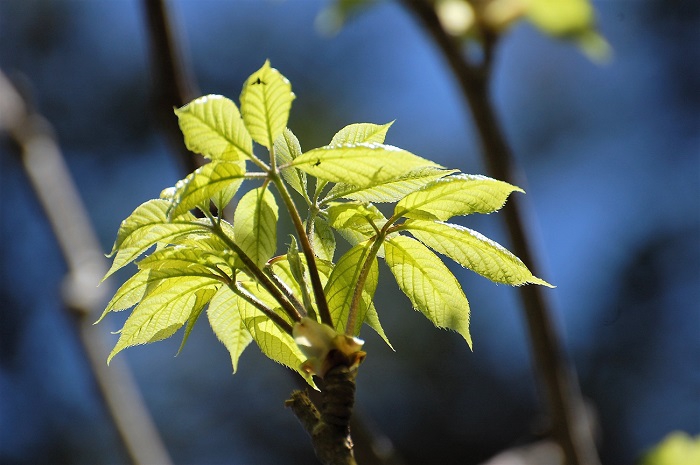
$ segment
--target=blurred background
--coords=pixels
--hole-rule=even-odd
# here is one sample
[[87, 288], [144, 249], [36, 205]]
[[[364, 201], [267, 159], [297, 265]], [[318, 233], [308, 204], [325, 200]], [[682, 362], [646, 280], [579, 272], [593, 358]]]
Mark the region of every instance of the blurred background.
[[[631, 464], [672, 430], [700, 434], [700, 33], [700, 3], [689, 0], [610, 0], [595, 2], [601, 31], [615, 50], [614, 60], [603, 66], [591, 62], [572, 46], [547, 38], [525, 23], [512, 29], [499, 48], [494, 71], [494, 96], [506, 133], [527, 176], [527, 190], [544, 278], [558, 287], [550, 292], [561, 334], [576, 365], [583, 393], [596, 407], [600, 430], [600, 452], [603, 464]], [[268, 58], [291, 82], [296, 96], [289, 125], [306, 149], [326, 144], [339, 128], [353, 122], [394, 123], [386, 142], [468, 173], [484, 172], [468, 113], [442, 57], [412, 17], [395, 2], [382, 2], [351, 21], [336, 37], [319, 32], [315, 19], [327, 3], [315, 1], [168, 1], [178, 37], [186, 49], [201, 94], [220, 93], [237, 101], [242, 82]], [[154, 116], [146, 24], [141, 2], [134, 0], [1, 0], [0, 5], [0, 69], [28, 91], [37, 110], [50, 121], [106, 253], [110, 249], [120, 222], [138, 205], [185, 176]], [[439, 331], [412, 309], [383, 266], [377, 306], [395, 354], [371, 330], [364, 333], [368, 355], [358, 378], [358, 411], [390, 440], [404, 464], [465, 464], [481, 462], [501, 450], [538, 437], [545, 425], [516, 292], [454, 267], [472, 306], [473, 353], [457, 334]], [[62, 305], [61, 286], [66, 267], [44, 215], [22, 169], [15, 146], [2, 137], [0, 149], [0, 464], [116, 464], [129, 462], [102, 403], [73, 324]], [[309, 439], [283, 402], [297, 385], [290, 371], [264, 358], [253, 345], [246, 351], [234, 377], [228, 354], [203, 320], [196, 326], [184, 351], [175, 358], [180, 338], [128, 350], [118, 356], [130, 363], [175, 464], [315, 464]], [[499, 215], [463, 218], [461, 222], [507, 245]], [[94, 328], [112, 343], [127, 314], [114, 314]], [[120, 274], [102, 285], [114, 290], [128, 275]]]

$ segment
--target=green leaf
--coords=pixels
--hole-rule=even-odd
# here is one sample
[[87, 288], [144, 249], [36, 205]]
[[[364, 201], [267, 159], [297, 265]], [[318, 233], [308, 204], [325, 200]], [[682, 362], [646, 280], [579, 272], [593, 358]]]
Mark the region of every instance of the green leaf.
[[211, 288], [207, 288], [195, 292], [196, 299], [186, 325], [184, 332], [182, 341], [177, 353], [179, 355], [182, 351], [189, 337], [194, 326], [204, 309], [216, 292], [216, 289]]
[[574, 35], [592, 28], [595, 22], [594, 11], [591, 3], [587, 0], [529, 0], [526, 14], [528, 19], [539, 28], [548, 34], [558, 37], [562, 37]]
[[345, 229], [350, 229], [368, 235], [374, 235], [376, 232], [375, 227], [378, 229], [382, 228], [387, 221], [383, 214], [374, 205], [367, 203], [356, 203], [347, 202], [343, 203], [332, 203], [327, 210], [330, 226], [338, 230]]
[[354, 144], [361, 143], [374, 143], [383, 144], [388, 130], [394, 121], [383, 125], [379, 125], [370, 123], [357, 123], [348, 125], [336, 133], [332, 139], [330, 145]]
[[396, 204], [394, 216], [403, 216], [408, 218], [445, 221], [454, 216], [465, 215], [476, 213], [491, 213], [501, 208], [512, 191], [524, 192], [519, 188], [502, 181], [500, 181], [483, 176], [461, 174], [437, 180], [421, 189], [410, 194]]
[[605, 61], [610, 58], [612, 52], [610, 46], [604, 38], [595, 31], [595, 12], [589, 0], [530, 0], [527, 5], [526, 16], [531, 23], [548, 35], [574, 41], [585, 54], [595, 61]]
[[208, 232], [207, 227], [188, 212], [169, 221], [167, 215], [170, 202], [162, 199], [153, 199], [142, 204], [126, 219], [122, 223], [119, 229], [116, 240], [110, 255], [116, 254], [111, 267], [103, 279], [104, 280], [116, 271], [134, 260], [155, 244], [168, 241], [179, 236], [196, 232]]
[[261, 266], [274, 255], [277, 247], [277, 231], [278, 209], [275, 199], [271, 192], [266, 187], [259, 187], [248, 192], [241, 198], [234, 214], [233, 229], [237, 244], [257, 265]]
[[417, 169], [396, 180], [390, 180], [379, 184], [370, 188], [362, 188], [348, 184], [341, 183], [334, 185], [321, 204], [341, 198], [345, 198], [363, 202], [372, 202], [376, 203], [385, 202], [395, 202], [415, 191], [434, 181], [456, 172], [458, 170], [447, 170], [435, 167], [426, 167]]
[[409, 298], [413, 306], [421, 312], [438, 327], [452, 329], [458, 332], [467, 342], [471, 349], [472, 344], [469, 328], [469, 304], [458, 281], [441, 260], [426, 247], [419, 242], [408, 237], [399, 235], [388, 239], [385, 244], [386, 261], [400, 288]]
[[658, 444], [645, 454], [639, 465], [697, 465], [700, 461], [700, 434], [693, 437], [686, 432], [682, 431], [675, 431], [670, 433]]
[[518, 286], [527, 283], [539, 284], [552, 287], [549, 283], [534, 276], [521, 260], [499, 244], [472, 230], [458, 225], [448, 223], [414, 220], [409, 220], [404, 223], [404, 227], [414, 236], [423, 243], [437, 252], [447, 256], [463, 266], [495, 282]]
[[291, 85], [287, 79], [275, 69], [271, 67], [268, 59], [261, 68], [250, 76], [244, 85], [240, 98], [241, 102], [241, 109], [246, 127], [254, 140], [268, 149], [272, 148], [275, 140], [283, 131], [287, 125], [291, 104], [295, 97], [291, 89]]
[[197, 273], [201, 274], [218, 275], [222, 272], [226, 272], [230, 265], [230, 261], [221, 256], [221, 251], [210, 251], [202, 248], [178, 245], [180, 246], [170, 246], [154, 252], [139, 262], [138, 265], [140, 269], [154, 269], [162, 270], [165, 268], [169, 268], [182, 271], [183, 275]]
[[336, 247], [336, 240], [331, 228], [325, 220], [319, 217], [314, 218], [313, 231], [309, 238], [315, 255], [323, 260], [332, 261]]
[[[269, 358], [298, 372], [312, 387], [316, 388], [311, 376], [301, 370], [301, 364], [306, 360], [291, 336], [282, 330], [259, 310], [242, 298], [237, 298], [240, 315], [252, 337], [263, 353]], [[255, 296], [266, 294], [259, 287], [257, 292], [249, 288]]]
[[306, 279], [306, 270], [305, 265], [302, 261], [297, 245], [295, 237], [290, 234], [290, 242], [286, 256], [291, 276], [297, 286], [297, 290], [294, 294], [298, 296], [301, 295], [302, 297], [304, 307], [311, 316], [315, 318], [315, 312], [310, 294], [309, 295]]
[[357, 144], [328, 146], [315, 149], [305, 153], [295, 159], [292, 164], [307, 173], [323, 180], [339, 183], [347, 183], [363, 188], [367, 188], [377, 186], [391, 180], [396, 180], [416, 169], [438, 165], [431, 161], [424, 159], [404, 150], [392, 146], [373, 143], [361, 143]]
[[220, 209], [232, 199], [245, 177], [245, 167], [244, 162], [233, 162], [224, 161], [209, 163], [199, 168], [177, 184], [169, 215], [172, 219], [204, 203], [208, 203], [211, 198], [217, 198], [217, 205]]
[[146, 293], [149, 282], [149, 270], [140, 270], [122, 284], [116, 292], [95, 324], [101, 321], [109, 312], [125, 310], [135, 305], [140, 302]]
[[120, 333], [119, 340], [108, 357], [108, 363], [118, 353], [126, 347], [158, 341], [171, 336], [188, 320], [199, 300], [196, 295], [197, 291], [207, 288], [216, 288], [220, 283], [215, 279], [204, 277], [183, 276], [164, 280], [146, 296], [134, 310], [126, 321]]
[[252, 340], [252, 336], [245, 325], [241, 317], [238, 307], [238, 301], [239, 297], [234, 294], [228, 286], [222, 286], [216, 293], [209, 304], [207, 312], [208, 318], [213, 331], [217, 337], [224, 345], [230, 354], [234, 373], [237, 371], [238, 361], [243, 352]]
[[364, 322], [374, 330], [394, 352], [395, 350], [387, 337], [383, 328], [379, 320], [378, 314], [375, 307], [373, 303], [371, 303], [365, 315]]
[[179, 109], [175, 110], [188, 149], [213, 160], [219, 160], [230, 161], [243, 160], [252, 156], [252, 139], [244, 124], [238, 109], [233, 101], [219, 95], [208, 95], [197, 99]]
[[[291, 130], [285, 128], [282, 134], [275, 139], [274, 145], [278, 166], [288, 165], [296, 158], [301, 155], [301, 147], [298, 140]], [[280, 169], [282, 176], [293, 189], [304, 197], [308, 203], [307, 184], [307, 178], [305, 173], [292, 166]]]
[[[369, 253], [372, 243], [369, 241], [355, 246], [347, 252], [339, 259], [330, 276], [324, 290], [336, 332], [345, 333], [347, 321], [353, 297], [363, 265]], [[356, 325], [353, 331], [353, 335], [358, 335], [372, 300], [378, 281], [378, 267], [376, 258], [374, 258], [362, 292], [361, 301], [358, 306], [358, 311], [356, 319]]]

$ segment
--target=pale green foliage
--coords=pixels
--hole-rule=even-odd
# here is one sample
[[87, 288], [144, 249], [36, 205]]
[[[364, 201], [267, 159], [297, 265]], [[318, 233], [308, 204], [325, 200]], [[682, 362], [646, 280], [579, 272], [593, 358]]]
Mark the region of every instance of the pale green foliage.
[[[321, 362], [305, 363], [305, 353], [318, 353], [318, 347], [298, 347], [293, 335], [300, 325], [330, 324], [321, 332], [346, 335], [341, 340], [351, 341], [367, 323], [389, 344], [373, 300], [379, 281], [378, 259], [384, 258], [398, 284], [413, 306], [438, 327], [455, 330], [471, 345], [469, 303], [454, 275], [430, 248], [493, 281], [512, 285], [549, 284], [533, 275], [520, 260], [498, 244], [469, 229], [445, 222], [454, 216], [493, 212], [501, 208], [510, 194], [520, 188], [487, 177], [462, 174], [383, 142], [392, 123], [381, 125], [366, 123], [348, 125], [335, 134], [329, 145], [303, 152], [297, 137], [286, 127], [294, 95], [286, 79], [267, 62], [244, 83], [240, 113], [235, 103], [221, 96], [205, 96], [175, 111], [188, 148], [212, 160], [160, 194], [161, 198], [142, 203], [120, 226], [111, 254], [115, 257], [107, 277], [152, 249], [149, 255], [137, 262], [138, 271], [119, 288], [103, 313], [133, 308], [108, 359], [127, 347], [164, 339], [184, 327], [182, 346], [205, 309], [211, 328], [230, 353], [234, 373], [244, 349], [253, 341], [271, 359], [295, 370], [313, 386], [311, 374]], [[278, 248], [279, 199], [292, 218], [296, 235], [292, 235], [283, 253]], [[230, 224], [224, 216], [224, 208], [235, 198], [244, 181], [260, 183], [241, 193]], [[353, 246], [335, 261], [336, 233]], [[302, 219], [288, 188], [294, 190], [306, 204], [307, 218]], [[389, 219], [373, 203], [396, 203]], [[253, 140], [269, 150], [268, 158], [257, 156], [253, 150]]]
[[241, 109], [246, 128], [254, 140], [268, 149], [272, 148], [275, 140], [285, 130], [292, 102], [295, 97], [291, 90], [291, 83], [275, 69], [270, 67], [269, 61], [266, 61], [262, 68], [248, 78], [241, 94]]
[[386, 255], [386, 261], [395, 277], [400, 288], [409, 298], [414, 307], [419, 310], [438, 327], [456, 330], [472, 347], [472, 342], [469, 330], [469, 304], [457, 280], [440, 259], [427, 248], [415, 240], [404, 236], [399, 236], [387, 241], [385, 245]]
[[669, 434], [657, 445], [645, 455], [640, 465], [695, 465], [700, 464], [700, 434], [692, 438], [687, 432], [678, 431]]

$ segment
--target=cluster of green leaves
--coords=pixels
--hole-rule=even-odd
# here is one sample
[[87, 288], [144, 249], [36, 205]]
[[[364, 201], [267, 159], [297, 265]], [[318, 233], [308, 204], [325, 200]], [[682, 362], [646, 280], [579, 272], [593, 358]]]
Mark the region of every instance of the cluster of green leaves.
[[[294, 327], [304, 316], [329, 326], [339, 334], [357, 336], [364, 322], [387, 340], [372, 300], [379, 278], [377, 259], [382, 257], [411, 304], [438, 327], [456, 330], [471, 345], [468, 302], [460, 285], [436, 252], [500, 284], [549, 284], [534, 276], [512, 253], [476, 232], [446, 221], [455, 216], [498, 211], [512, 192], [521, 189], [504, 182], [445, 169], [433, 162], [383, 142], [391, 124], [352, 124], [339, 131], [326, 146], [303, 152], [295, 135], [286, 127], [294, 95], [289, 81], [267, 62], [243, 85], [239, 109], [233, 101], [218, 95], [202, 97], [175, 111], [188, 148], [211, 160], [156, 198], [143, 203], [121, 224], [111, 253], [115, 259], [105, 278], [154, 249], [137, 263], [137, 272], [118, 289], [103, 314], [135, 307], [124, 325], [109, 359], [125, 348], [168, 338], [184, 326], [183, 344], [205, 309], [211, 328], [230, 352], [234, 371], [244, 349], [253, 341], [272, 359], [300, 372], [312, 384], [311, 376], [300, 369], [305, 358], [292, 337]], [[284, 253], [278, 253], [279, 200], [291, 218], [295, 230]], [[255, 185], [239, 197], [230, 221], [223, 215], [244, 182]], [[336, 234], [350, 242], [350, 249], [335, 260]], [[395, 203], [389, 218], [376, 207], [376, 203]], [[254, 153], [253, 141], [268, 150], [265, 160]], [[301, 211], [292, 197], [290, 187], [305, 206]]]

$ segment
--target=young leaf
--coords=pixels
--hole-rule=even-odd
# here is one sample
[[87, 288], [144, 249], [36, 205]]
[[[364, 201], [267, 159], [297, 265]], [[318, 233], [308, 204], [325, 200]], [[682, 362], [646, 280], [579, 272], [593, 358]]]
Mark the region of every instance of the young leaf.
[[409, 298], [413, 306], [421, 312], [438, 327], [452, 329], [458, 332], [467, 342], [471, 349], [472, 344], [469, 329], [469, 304], [457, 280], [441, 260], [426, 247], [419, 242], [408, 237], [399, 235], [388, 239], [385, 244], [386, 261], [394, 276], [400, 288]]
[[169, 216], [173, 218], [178, 216], [209, 200], [220, 193], [224, 195], [218, 200], [218, 209], [226, 205], [235, 194], [245, 177], [245, 162], [224, 162], [211, 162], [199, 168], [177, 184]]
[[326, 221], [319, 217], [314, 218], [313, 232], [309, 238], [315, 255], [323, 260], [332, 261], [336, 247], [336, 240], [332, 230]]
[[394, 350], [393, 346], [390, 342], [379, 320], [378, 314], [375, 307], [373, 303], [371, 303], [365, 315], [364, 322], [378, 334], [391, 349], [393, 352]]
[[178, 245], [180, 246], [170, 246], [154, 252], [139, 262], [138, 263], [139, 269], [150, 269], [155, 268], [159, 270], [168, 269], [182, 270], [183, 273], [192, 274], [196, 273], [200, 274], [217, 275], [229, 267], [229, 262], [219, 255], [222, 253], [218, 251], [214, 252], [201, 248], [195, 247]]
[[101, 321], [109, 312], [125, 310], [135, 305], [140, 302], [146, 293], [149, 282], [149, 270], [140, 270], [121, 285], [116, 292], [95, 324]]
[[291, 90], [291, 85], [287, 79], [275, 69], [270, 67], [270, 64], [267, 60], [261, 68], [250, 76], [244, 85], [240, 98], [243, 117], [245, 124], [253, 139], [264, 147], [271, 149], [275, 140], [283, 131], [287, 125], [291, 104], [295, 97]]
[[347, 203], [332, 203], [327, 210], [330, 226], [338, 230], [345, 229], [350, 229], [368, 235], [372, 235], [376, 233], [375, 229], [372, 225], [378, 228], [383, 227], [387, 220], [381, 212], [374, 205], [367, 203]]
[[343, 198], [364, 202], [372, 202], [376, 203], [387, 202], [394, 202], [434, 181], [456, 172], [458, 170], [447, 170], [436, 167], [426, 167], [417, 169], [396, 180], [390, 180], [369, 188], [362, 188], [348, 184], [341, 183], [334, 185], [332, 189], [328, 192], [322, 203], [324, 203], [338, 199]]
[[332, 139], [329, 145], [353, 144], [362, 143], [374, 143], [383, 144], [388, 130], [394, 121], [383, 125], [379, 125], [370, 123], [361, 123], [351, 124], [345, 127], [336, 133]]
[[261, 266], [274, 255], [277, 247], [277, 232], [278, 208], [274, 196], [267, 188], [260, 187], [250, 191], [243, 196], [239, 202], [234, 215], [233, 229], [237, 244], [257, 265]]
[[[300, 144], [298, 140], [291, 130], [285, 128], [282, 134], [275, 139], [274, 146], [278, 164], [279, 166], [288, 165], [296, 158], [302, 154]], [[281, 174], [290, 186], [308, 201], [307, 186], [307, 178], [306, 173], [290, 166], [280, 170]]]
[[519, 188], [502, 181], [500, 181], [483, 176], [461, 174], [437, 180], [421, 189], [408, 195], [398, 202], [395, 208], [395, 216], [403, 216], [408, 218], [445, 221], [454, 216], [465, 215], [476, 213], [490, 213], [499, 209], [503, 206], [508, 196], [514, 191], [524, 192]]
[[175, 110], [181, 130], [184, 135], [186, 145], [188, 149], [212, 160], [232, 161], [243, 160], [252, 156], [252, 139], [244, 124], [238, 109], [233, 101], [219, 95], [208, 95], [197, 99], [182, 107]]
[[105, 279], [116, 271], [134, 260], [155, 244], [161, 242], [166, 242], [178, 236], [196, 232], [208, 232], [207, 228], [190, 213], [186, 213], [169, 221], [167, 217], [170, 202], [162, 199], [154, 199], [144, 203], [135, 209], [131, 215], [123, 221], [119, 229], [116, 240], [110, 255], [116, 254], [112, 266], [103, 279]]
[[[340, 333], [345, 332], [350, 307], [360, 273], [371, 247], [372, 243], [368, 241], [364, 243], [356, 245], [342, 256], [338, 261], [331, 274], [325, 287], [325, 293], [336, 331]], [[353, 331], [353, 335], [359, 334], [360, 328], [369, 307], [378, 282], [378, 264], [374, 258], [362, 292], [362, 298], [359, 304], [355, 327]]]
[[202, 277], [184, 276], [164, 280], [144, 298], [127, 319], [120, 333], [119, 340], [108, 357], [108, 363], [118, 353], [125, 348], [136, 345], [162, 340], [174, 334], [189, 318], [195, 306], [199, 300], [196, 295], [197, 291], [207, 288], [215, 288], [221, 283], [213, 278]]
[[292, 279], [297, 285], [298, 291], [294, 294], [302, 296], [304, 308], [314, 317], [315, 311], [312, 305], [311, 297], [308, 291], [309, 287], [307, 286], [306, 277], [305, 266], [300, 256], [295, 237], [290, 234], [290, 242], [286, 256]]
[[222, 286], [216, 293], [209, 304], [207, 312], [208, 318], [213, 331], [217, 337], [224, 345], [230, 354], [234, 373], [237, 371], [238, 362], [241, 355], [252, 340], [252, 336], [246, 327], [240, 315], [237, 299], [240, 299], [226, 286]]
[[[291, 336], [283, 331], [259, 310], [245, 300], [239, 297], [237, 302], [240, 315], [252, 337], [261, 350], [267, 357], [298, 372], [312, 387], [316, 388], [311, 376], [301, 370], [301, 364], [306, 360]], [[251, 290], [255, 296], [264, 295], [264, 291], [257, 287], [258, 291]]]
[[592, 59], [601, 61], [610, 57], [611, 49], [607, 42], [595, 29], [595, 16], [593, 8], [589, 0], [530, 0], [527, 4], [526, 15], [530, 22], [545, 33], [555, 37], [572, 40]]
[[212, 288], [206, 288], [195, 292], [196, 300], [193, 305], [191, 313], [187, 321], [184, 332], [182, 341], [177, 353], [179, 355], [182, 351], [188, 339], [195, 324], [198, 320], [202, 312], [208, 303], [216, 293], [216, 289]]
[[423, 243], [437, 252], [447, 256], [463, 266], [495, 282], [518, 286], [527, 283], [539, 284], [552, 287], [549, 283], [534, 276], [520, 259], [499, 244], [472, 230], [458, 225], [448, 223], [414, 220], [409, 220], [404, 223], [404, 227], [414, 236]]
[[363, 188], [373, 187], [391, 180], [396, 180], [409, 173], [414, 169], [439, 165], [431, 161], [424, 159], [404, 150], [392, 146], [373, 143], [361, 143], [357, 144], [327, 146], [315, 149], [305, 153], [295, 159], [292, 164], [307, 173], [323, 180], [339, 183], [347, 183]]

